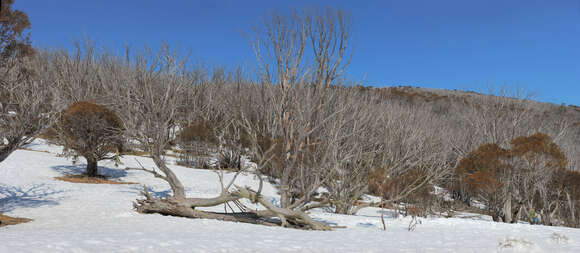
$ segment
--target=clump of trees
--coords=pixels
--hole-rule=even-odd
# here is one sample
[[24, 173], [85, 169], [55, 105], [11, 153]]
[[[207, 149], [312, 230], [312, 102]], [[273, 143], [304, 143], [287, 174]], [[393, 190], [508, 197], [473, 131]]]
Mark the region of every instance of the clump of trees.
[[87, 163], [86, 176], [93, 177], [98, 176], [98, 161], [108, 159], [115, 159], [121, 150], [124, 139], [123, 134], [123, 124], [119, 117], [112, 111], [101, 105], [88, 102], [76, 102], [61, 114], [59, 122], [56, 125], [56, 131], [58, 135], [58, 140], [65, 148], [65, 154], [75, 157], [81, 156], [85, 158]]
[[34, 57], [35, 51], [32, 47], [26, 30], [30, 28], [28, 17], [24, 12], [12, 9], [13, 0], [2, 1], [0, 15], [0, 162], [6, 159], [12, 152], [33, 140], [37, 135], [50, 125], [55, 118], [50, 92], [50, 87], [45, 87], [47, 74], [44, 70], [45, 60]]
[[563, 175], [567, 175], [571, 172], [566, 170], [567, 160], [563, 152], [552, 140], [547, 134], [537, 133], [529, 136], [522, 136], [514, 138], [509, 149], [505, 149], [495, 144], [486, 144], [473, 151], [459, 163], [455, 170], [459, 182], [469, 196], [469, 201], [476, 200], [485, 205], [495, 221], [514, 222], [525, 217], [531, 208], [535, 208], [542, 216], [542, 223], [550, 225], [565, 221], [564, 209], [568, 209], [569, 216], [575, 211], [575, 205], [569, 197], [572, 192], [569, 186], [567, 190], [561, 181]]
[[562, 224], [563, 225], [573, 227], [580, 227], [580, 175], [580, 171], [571, 171], [567, 170], [557, 174], [556, 173], [554, 181], [557, 188], [555, 190], [561, 194], [557, 197], [562, 205], [560, 207], [557, 213], [559, 221], [552, 224], [558, 225]]
[[[421, 108], [413, 107], [404, 107], [394, 104], [391, 109], [384, 112], [385, 116], [381, 119], [380, 138], [380, 148], [377, 153], [376, 165], [369, 180], [372, 192], [381, 197], [383, 202], [391, 203], [396, 202], [403, 202], [419, 205], [426, 200], [419, 198], [418, 193], [432, 192], [436, 184], [450, 175], [449, 152], [440, 149], [444, 141], [442, 132], [436, 131], [442, 127], [437, 125], [436, 116]], [[427, 209], [428, 206], [421, 206]]]

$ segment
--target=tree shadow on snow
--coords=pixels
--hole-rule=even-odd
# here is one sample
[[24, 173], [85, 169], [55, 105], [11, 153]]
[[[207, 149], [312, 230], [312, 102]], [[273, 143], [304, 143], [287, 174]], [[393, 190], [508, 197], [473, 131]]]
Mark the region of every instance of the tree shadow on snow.
[[[171, 196], [172, 194], [172, 190], [170, 189], [165, 190], [161, 191], [157, 191], [153, 189], [150, 187], [146, 187], [148, 192], [154, 197], [157, 198], [166, 198]], [[124, 191], [126, 192], [135, 193], [139, 193], [144, 190], [144, 186], [142, 185], [132, 185], [128, 187], [132, 190], [130, 191]]]
[[[64, 165], [52, 166], [51, 168], [61, 174], [65, 176], [76, 175], [80, 175], [86, 173], [86, 164], [82, 164], [78, 165]], [[121, 169], [117, 169], [100, 166], [98, 168], [98, 174], [105, 177], [109, 179], [118, 179], [127, 176], [127, 172]]]
[[328, 226], [338, 226], [339, 224], [335, 222], [331, 222], [320, 218], [317, 218], [313, 217], [314, 220], [321, 222]]
[[29, 149], [33, 149], [42, 145], [40, 143], [36, 143], [32, 142], [33, 143], [29, 143], [22, 146], [22, 148]]
[[377, 215], [376, 216], [374, 215], [356, 214], [356, 216], [374, 218], [379, 218], [381, 217], [381, 213], [383, 213], [384, 218], [396, 218], [400, 216], [402, 216], [402, 214], [396, 214], [398, 213], [394, 210], [386, 209], [384, 210], [378, 210], [376, 211]]
[[0, 185], [0, 212], [9, 212], [17, 208], [34, 208], [47, 205], [58, 205], [58, 201], [63, 198], [54, 196], [66, 191], [62, 190], [56, 190], [45, 184], [37, 184], [30, 186], [10, 186]]

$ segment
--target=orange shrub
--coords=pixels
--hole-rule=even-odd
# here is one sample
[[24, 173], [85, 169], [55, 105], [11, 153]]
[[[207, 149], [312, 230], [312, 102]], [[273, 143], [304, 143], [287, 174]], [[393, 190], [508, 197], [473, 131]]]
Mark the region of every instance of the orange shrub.
[[122, 142], [123, 123], [115, 113], [103, 106], [88, 102], [77, 102], [72, 105], [62, 113], [60, 121], [57, 127], [60, 140], [67, 150], [73, 150], [72, 156], [82, 156], [86, 158], [87, 162], [87, 170], [86, 174], [89, 176], [97, 176], [97, 161], [105, 159], [113, 159], [111, 153], [116, 152], [121, 148]]

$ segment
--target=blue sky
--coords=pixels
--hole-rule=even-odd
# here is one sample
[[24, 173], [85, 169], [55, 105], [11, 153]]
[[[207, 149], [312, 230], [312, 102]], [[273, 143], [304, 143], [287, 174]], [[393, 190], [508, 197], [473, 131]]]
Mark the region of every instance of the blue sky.
[[216, 1], [90, 0], [16, 0], [15, 8], [27, 12], [32, 22], [31, 34], [34, 45], [42, 47], [71, 47], [71, 40], [88, 36], [102, 46], [119, 47], [127, 43], [136, 47], [147, 45], [154, 47], [164, 41], [191, 51], [193, 57], [211, 65], [255, 64], [255, 58], [247, 38], [254, 24], [259, 24], [261, 17], [270, 10], [288, 11], [297, 8], [334, 6], [351, 13], [353, 22], [354, 56], [347, 74], [349, 78], [371, 86], [406, 85], [435, 88], [479, 90], [491, 85], [498, 86], [506, 84], [522, 87], [536, 92], [542, 101], [580, 105], [580, 0], [488, 0], [484, 1], [458, 0], [356, 1], [348, 0], [326, 1], [264, 1], [238, 0]]

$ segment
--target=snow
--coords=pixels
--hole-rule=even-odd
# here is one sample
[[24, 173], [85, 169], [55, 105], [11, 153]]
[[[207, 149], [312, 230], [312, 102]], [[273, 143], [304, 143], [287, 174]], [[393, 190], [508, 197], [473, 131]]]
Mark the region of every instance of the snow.
[[[141, 183], [125, 185], [106, 185], [76, 184], [55, 180], [53, 177], [83, 172], [84, 164], [72, 165], [70, 160], [55, 155], [62, 151], [61, 147], [51, 146], [40, 140], [28, 146], [26, 150], [18, 150], [0, 165], [0, 211], [8, 215], [35, 219], [32, 222], [0, 228], [0, 252], [551, 252], [580, 252], [580, 229], [522, 224], [506, 224], [490, 222], [490, 217], [472, 214], [463, 214], [458, 218], [446, 218], [432, 217], [425, 219], [412, 231], [408, 231], [409, 217], [394, 217], [392, 210], [384, 210], [387, 230], [383, 232], [380, 217], [381, 210], [376, 208], [364, 208], [357, 216], [340, 215], [317, 210], [310, 214], [315, 218], [334, 225], [347, 226], [330, 232], [318, 231], [309, 231], [221, 221], [172, 217], [154, 214], [148, 215], [139, 214], [132, 210], [132, 201], [138, 198], [143, 185], [150, 187], [159, 197], [169, 193], [169, 185], [142, 171], [127, 171], [115, 168], [114, 162], [100, 162], [100, 173], [111, 176], [114, 180]], [[178, 177], [183, 181], [189, 196], [212, 197], [220, 193], [217, 176], [213, 171], [194, 169], [171, 165]], [[144, 167], [153, 168], [153, 162], [148, 158], [133, 156], [124, 156], [121, 167], [138, 167], [137, 158]], [[265, 182], [263, 194], [276, 204], [279, 200], [275, 188]], [[240, 185], [257, 186], [257, 181], [254, 175], [244, 175], [236, 183]], [[208, 210], [223, 211], [223, 205]]]

